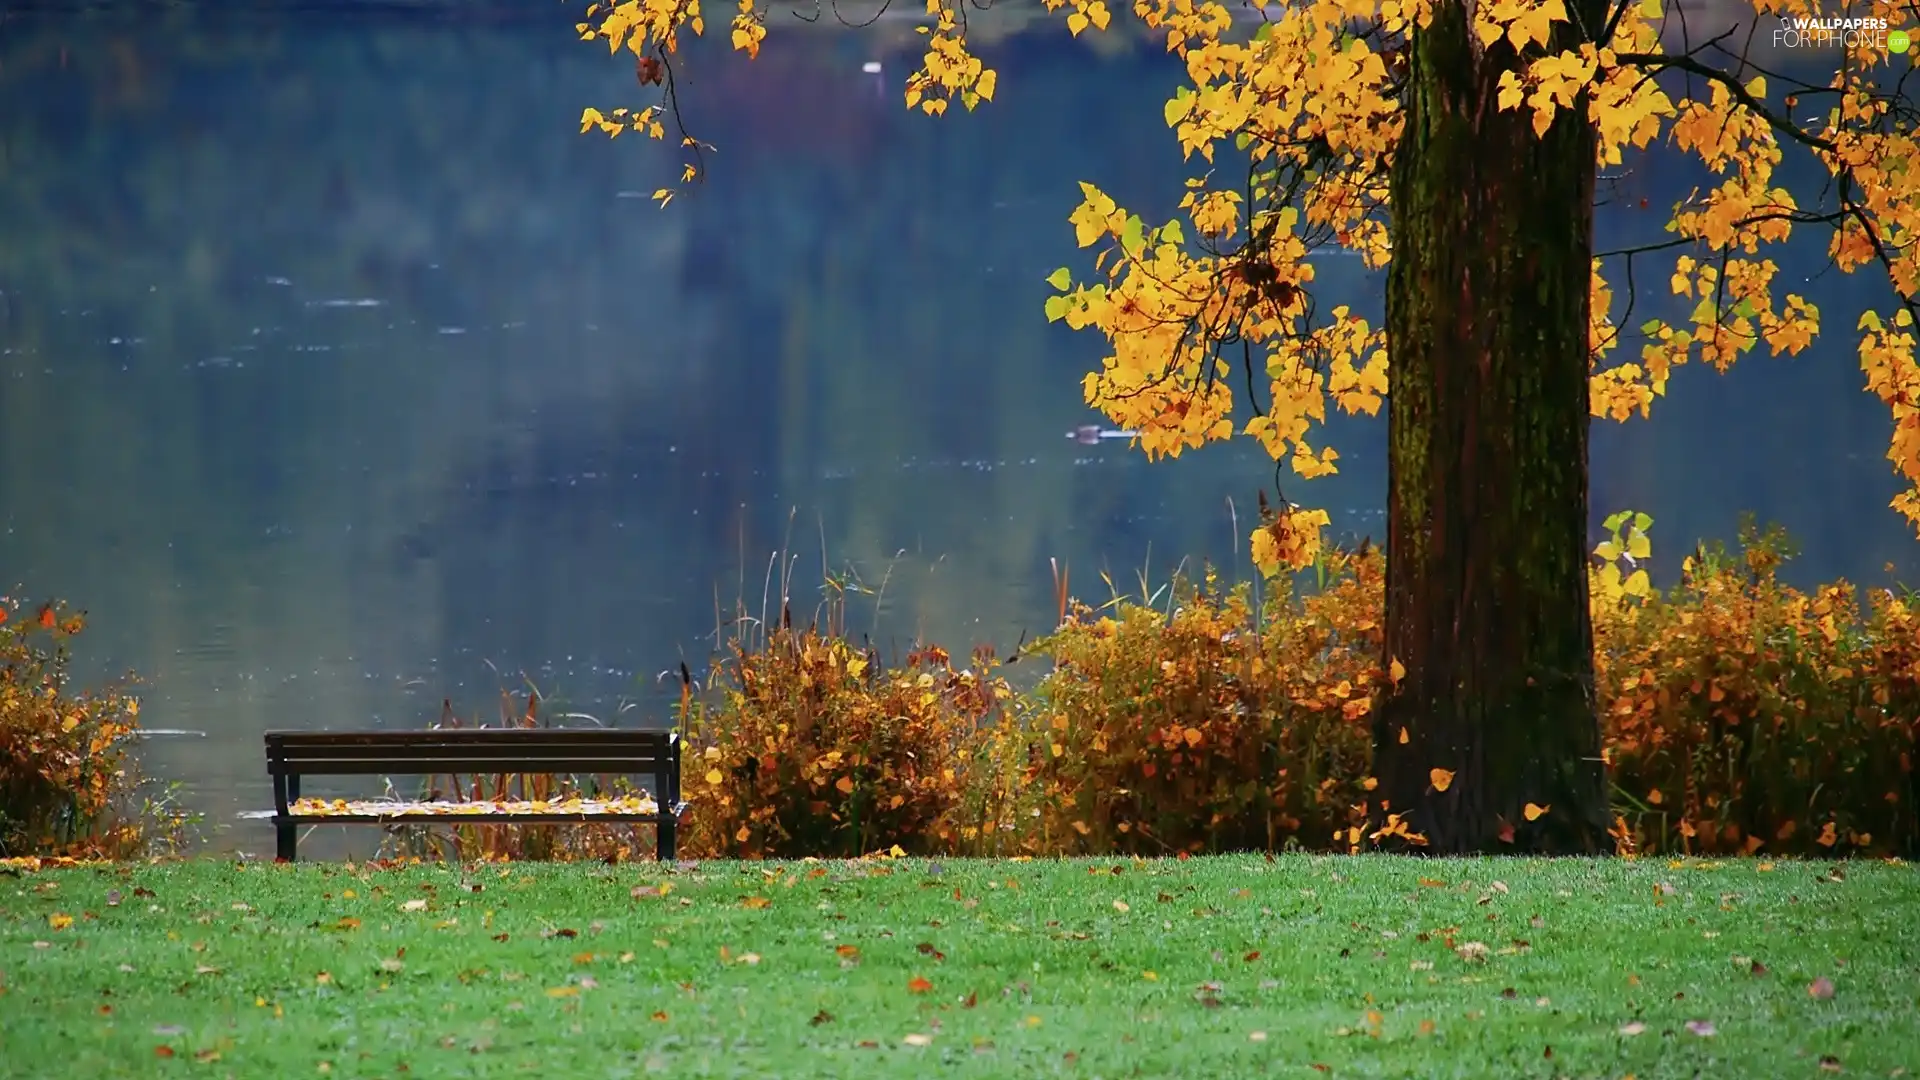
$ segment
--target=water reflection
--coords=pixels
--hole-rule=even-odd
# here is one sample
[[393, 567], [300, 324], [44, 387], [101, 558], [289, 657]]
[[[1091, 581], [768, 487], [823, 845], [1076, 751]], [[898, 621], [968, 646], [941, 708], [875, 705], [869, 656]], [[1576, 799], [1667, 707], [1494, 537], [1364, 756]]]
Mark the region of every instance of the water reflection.
[[[125, 19], [110, 30], [53, 16], [0, 23], [0, 89], [20, 106], [0, 113], [0, 564], [8, 580], [75, 599], [94, 612], [96, 666], [148, 675], [150, 722], [209, 736], [156, 740], [148, 756], [219, 820], [262, 802], [261, 729], [422, 722], [446, 695], [473, 712], [522, 674], [584, 713], [662, 716], [652, 673], [705, 653], [719, 604], [761, 596], [772, 549], [795, 552], [798, 608], [814, 603], [821, 559], [890, 581], [875, 636], [1008, 644], [1049, 620], [1048, 557], [1067, 559], [1081, 584], [1186, 557], [1233, 563], [1251, 498], [1271, 464], [1235, 447], [1148, 467], [1121, 439], [1061, 437], [1094, 423], [1078, 394], [1099, 343], [1043, 321], [1044, 275], [1080, 260], [1064, 222], [1086, 177], [1147, 213], [1166, 213], [1184, 172], [1157, 112], [1175, 72], [1151, 50], [1105, 55], [1050, 37], [1001, 45], [1000, 104], [935, 122], [899, 110], [894, 95], [908, 65], [875, 36], [794, 33], [752, 65], [698, 52], [689, 62], [690, 123], [721, 148], [709, 183], [662, 214], [644, 198], [672, 169], [655, 147], [574, 135], [579, 106], [624, 101], [632, 76], [543, 23], [498, 27], [308, 18], [245, 22]], [[1912, 543], [1884, 505], [1896, 488], [1882, 461], [1887, 415], [1867, 396], [1842, 334], [1799, 360], [1750, 359], [1727, 378], [1683, 370], [1652, 423], [1595, 430], [1595, 509], [1646, 508], [1658, 539], [1730, 534], [1741, 508], [1786, 522], [1806, 544], [1800, 575], [1880, 579], [1884, 561], [1913, 569]], [[1341, 532], [1378, 535], [1384, 473], [1378, 424], [1344, 419], [1332, 425], [1345, 473], [1287, 494], [1333, 508]], [[1638, 197], [1663, 205], [1692, 184], [1678, 168], [1638, 184], [1602, 221], [1608, 236], [1634, 235]], [[1364, 310], [1378, 310], [1378, 288], [1351, 261], [1327, 260], [1323, 277]], [[1850, 325], [1865, 296], [1822, 280], [1809, 286], [1834, 327]]]

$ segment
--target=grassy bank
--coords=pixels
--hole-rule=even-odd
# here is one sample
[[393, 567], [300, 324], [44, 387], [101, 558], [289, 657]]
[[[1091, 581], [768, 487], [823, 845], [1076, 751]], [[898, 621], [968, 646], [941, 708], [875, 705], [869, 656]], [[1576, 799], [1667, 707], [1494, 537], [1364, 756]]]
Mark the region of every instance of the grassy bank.
[[1920, 891], [1912, 865], [1877, 863], [1448, 860], [1254, 855], [1172, 860], [710, 863], [671, 872], [597, 865], [245, 866], [213, 861], [87, 867], [0, 878], [0, 1069], [8, 1076], [489, 1076], [522, 1074], [841, 1077], [936, 1069], [951, 1076], [1803, 1076], [1919, 1071]]

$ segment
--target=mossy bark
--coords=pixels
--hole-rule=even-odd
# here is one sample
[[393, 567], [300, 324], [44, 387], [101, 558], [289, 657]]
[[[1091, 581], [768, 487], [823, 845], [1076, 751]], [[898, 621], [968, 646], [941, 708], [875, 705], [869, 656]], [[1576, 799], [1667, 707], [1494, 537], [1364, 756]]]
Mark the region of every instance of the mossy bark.
[[[1458, 0], [1440, 0], [1431, 23], [1412, 43], [1405, 127], [1391, 179], [1393, 244], [1386, 306], [1391, 372], [1386, 642], [1389, 657], [1405, 669], [1375, 715], [1376, 821], [1397, 812], [1434, 853], [1489, 851], [1586, 852], [1607, 848], [1607, 790], [1595, 707], [1587, 576], [1590, 261], [1592, 253], [1595, 139], [1581, 109], [1563, 111], [1543, 137], [1534, 135], [1531, 110], [1496, 108], [1498, 74], [1520, 63], [1503, 42], [1483, 52], [1470, 37], [1468, 12]], [[1579, 26], [1601, 26], [1605, 6], [1584, 0], [1566, 5]], [[1534, 823], [1524, 820], [1528, 802], [1547, 809]], [[1440, 791], [1432, 769], [1453, 774]]]

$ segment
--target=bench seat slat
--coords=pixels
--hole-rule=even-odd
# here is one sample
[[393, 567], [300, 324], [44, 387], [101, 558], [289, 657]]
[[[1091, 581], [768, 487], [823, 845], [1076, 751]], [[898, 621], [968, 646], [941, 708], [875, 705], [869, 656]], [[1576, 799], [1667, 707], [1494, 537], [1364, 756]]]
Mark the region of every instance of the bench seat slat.
[[637, 732], [621, 738], [565, 739], [539, 735], [535, 737], [515, 737], [519, 733], [498, 732], [499, 738], [487, 739], [427, 737], [377, 740], [268, 740], [269, 752], [289, 756], [301, 756], [343, 754], [404, 753], [428, 750], [466, 749], [474, 752], [507, 754], [540, 751], [656, 753], [665, 748], [666, 742], [655, 732]]
[[[518, 803], [394, 802], [386, 800], [346, 800], [347, 808], [343, 811], [330, 806], [323, 810], [296, 806], [288, 815], [273, 815], [272, 820], [307, 824], [413, 822], [555, 823], [654, 822], [661, 818], [660, 805], [649, 798], [647, 807], [615, 808], [592, 805], [597, 801], [588, 799], [585, 809], [565, 810], [563, 801], [555, 801], [543, 810], [533, 810], [530, 803]], [[675, 818], [686, 809], [684, 801], [670, 810]]]
[[481, 775], [567, 773], [643, 774], [655, 771], [663, 763], [658, 759], [640, 759], [522, 756], [508, 758], [449, 756], [386, 756], [374, 758], [315, 759], [292, 762], [269, 762], [269, 775], [314, 775], [318, 776], [468, 774]]
[[322, 825], [327, 824], [462, 823], [485, 824], [609, 824], [624, 823], [651, 824], [661, 821], [661, 815], [631, 813], [609, 814], [570, 814], [550, 812], [537, 814], [496, 814], [431, 815], [407, 813], [384, 814], [289, 815], [283, 819], [276, 815], [268, 820], [276, 824]]
[[606, 728], [441, 728], [356, 731], [267, 731], [265, 736], [267, 743], [291, 746], [332, 745], [374, 745], [436, 743], [479, 743], [493, 745], [521, 742], [584, 743], [606, 742], [617, 743], [660, 743], [668, 740], [672, 733], [661, 730]]

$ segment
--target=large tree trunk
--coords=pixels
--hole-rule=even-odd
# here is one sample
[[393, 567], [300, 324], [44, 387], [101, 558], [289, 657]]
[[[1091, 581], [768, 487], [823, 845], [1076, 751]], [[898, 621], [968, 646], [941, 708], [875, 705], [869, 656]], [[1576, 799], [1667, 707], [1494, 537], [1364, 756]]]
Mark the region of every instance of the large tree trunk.
[[[1582, 109], [1563, 111], [1543, 137], [1534, 136], [1531, 110], [1496, 109], [1498, 73], [1517, 62], [1502, 41], [1483, 54], [1471, 40], [1461, 0], [1441, 0], [1430, 25], [1412, 43], [1406, 122], [1391, 180], [1392, 247], [1387, 304], [1391, 388], [1386, 644], [1405, 674], [1380, 704], [1374, 729], [1378, 809], [1401, 815], [1433, 852], [1598, 850], [1608, 845], [1607, 789], [1593, 695], [1592, 637], [1586, 571], [1589, 330], [1595, 143]], [[1566, 4], [1578, 25], [1601, 26], [1605, 5], [1581, 0]], [[1534, 823], [1524, 820], [1528, 802], [1547, 809]]]

